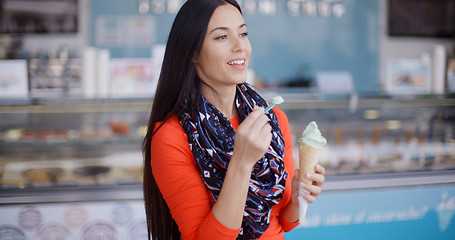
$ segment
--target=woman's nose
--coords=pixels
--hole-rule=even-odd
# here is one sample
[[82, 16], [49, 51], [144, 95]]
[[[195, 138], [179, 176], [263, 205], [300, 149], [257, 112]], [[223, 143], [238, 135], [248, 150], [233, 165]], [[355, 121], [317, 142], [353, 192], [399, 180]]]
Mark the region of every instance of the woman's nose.
[[234, 37], [234, 41], [233, 50], [235, 52], [239, 52], [244, 50], [245, 48], [246, 41], [248, 41], [247, 39], [243, 39], [240, 37], [236, 37], [235, 39]]

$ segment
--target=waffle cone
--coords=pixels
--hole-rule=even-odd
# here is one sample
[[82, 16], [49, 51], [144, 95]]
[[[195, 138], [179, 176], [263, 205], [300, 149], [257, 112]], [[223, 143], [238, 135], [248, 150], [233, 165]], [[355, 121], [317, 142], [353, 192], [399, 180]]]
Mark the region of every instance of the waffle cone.
[[318, 162], [319, 150], [303, 142], [299, 142], [299, 177], [300, 181], [305, 183], [306, 184], [312, 184], [312, 182], [306, 178], [306, 173], [311, 172], [309, 173], [314, 173], [315, 171], [315, 166]]

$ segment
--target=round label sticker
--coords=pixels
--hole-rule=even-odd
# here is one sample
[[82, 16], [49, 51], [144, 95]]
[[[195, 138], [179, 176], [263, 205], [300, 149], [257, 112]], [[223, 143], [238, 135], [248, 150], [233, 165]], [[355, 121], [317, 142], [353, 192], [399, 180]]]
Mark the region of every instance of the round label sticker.
[[82, 239], [87, 240], [116, 240], [117, 238], [117, 234], [116, 230], [114, 226], [108, 223], [102, 222], [97, 222], [95, 223], [90, 223], [86, 225], [82, 231]]
[[39, 228], [36, 234], [37, 238], [41, 240], [64, 240], [71, 239], [71, 233], [67, 227], [65, 225], [57, 223], [51, 223]]
[[23, 231], [22, 231], [18, 228], [14, 226], [8, 225], [0, 225], [0, 240], [26, 240], [26, 237]]
[[131, 225], [129, 233], [129, 239], [132, 240], [148, 240], [148, 236], [147, 225], [145, 220], [139, 220], [141, 221], [136, 221], [135, 223]]
[[34, 230], [36, 228], [41, 224], [42, 220], [42, 215], [40, 211], [39, 211], [37, 207], [31, 205], [23, 207], [19, 212], [18, 215], [18, 223], [21, 228], [22, 226], [22, 229], [30, 231], [30, 230]]
[[116, 204], [112, 210], [112, 214], [111, 217], [113, 222], [118, 225], [124, 225], [130, 223], [133, 217], [133, 211], [131, 207], [126, 203], [122, 202], [120, 202]]
[[73, 228], [78, 228], [82, 226], [87, 221], [88, 215], [86, 208], [83, 205], [79, 204], [72, 204], [70, 205], [69, 205], [65, 212], [64, 218], [67, 225]]

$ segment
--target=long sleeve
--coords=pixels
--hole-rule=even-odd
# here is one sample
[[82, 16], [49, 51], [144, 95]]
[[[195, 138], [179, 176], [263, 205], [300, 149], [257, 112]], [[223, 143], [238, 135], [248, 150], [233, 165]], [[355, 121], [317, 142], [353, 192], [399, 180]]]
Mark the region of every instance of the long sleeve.
[[180, 124], [176, 118], [170, 118], [156, 133], [153, 137], [151, 144], [151, 163], [153, 174], [159, 188], [182, 235], [182, 239], [215, 239], [220, 240], [236, 238], [240, 229], [230, 229], [221, 224], [214, 216], [211, 211], [212, 207], [211, 197], [197, 169], [196, 164], [188, 144], [187, 137]]
[[[292, 154], [293, 143], [292, 142], [292, 136], [291, 134], [287, 116], [279, 109], [275, 107], [274, 110], [280, 124], [280, 128], [282, 132], [285, 142], [285, 154], [284, 159], [285, 167], [289, 175], [288, 179], [286, 183], [286, 190], [290, 194], [292, 194], [292, 179], [294, 176], [294, 172], [295, 168], [294, 161]], [[293, 229], [299, 225], [299, 221], [291, 223], [285, 220], [280, 210], [279, 219], [280, 223], [282, 227], [283, 231], [287, 232]], [[283, 207], [290, 202], [290, 197], [284, 199]]]

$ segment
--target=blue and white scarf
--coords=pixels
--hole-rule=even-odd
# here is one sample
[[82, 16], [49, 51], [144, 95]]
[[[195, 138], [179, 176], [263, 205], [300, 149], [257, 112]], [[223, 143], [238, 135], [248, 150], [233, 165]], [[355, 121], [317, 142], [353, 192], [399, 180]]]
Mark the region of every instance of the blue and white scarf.
[[[202, 178], [205, 184], [210, 191], [215, 202], [219, 195], [234, 148], [235, 132], [229, 120], [216, 108], [200, 95], [196, 106], [183, 106], [183, 113], [178, 117], [188, 137], [188, 141]], [[270, 119], [269, 123], [272, 128], [272, 141], [266, 153], [254, 166], [251, 177], [241, 230], [237, 239], [258, 239], [269, 226], [272, 207], [282, 199], [286, 180], [288, 175], [285, 169], [283, 158], [285, 149], [285, 143], [276, 116], [272, 110], [266, 114]], [[238, 111], [238, 119], [240, 124], [252, 111], [254, 106], [267, 107], [267, 102], [247, 84], [239, 84], [237, 88], [235, 103]]]

